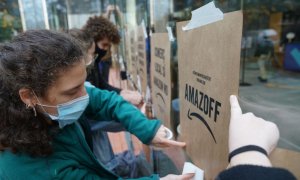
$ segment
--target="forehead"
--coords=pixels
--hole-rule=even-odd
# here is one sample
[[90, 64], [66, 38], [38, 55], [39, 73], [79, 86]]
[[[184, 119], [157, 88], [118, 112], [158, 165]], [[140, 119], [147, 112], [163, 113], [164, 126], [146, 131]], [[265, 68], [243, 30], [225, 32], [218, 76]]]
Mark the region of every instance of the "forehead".
[[85, 81], [86, 77], [86, 70], [85, 61], [82, 59], [81, 61], [74, 63], [76, 64], [71, 65], [68, 67], [59, 71], [56, 79], [48, 89], [47, 88], [46, 96], [50, 96], [54, 95], [58, 93], [61, 93], [68, 90], [73, 88], [79, 85]]

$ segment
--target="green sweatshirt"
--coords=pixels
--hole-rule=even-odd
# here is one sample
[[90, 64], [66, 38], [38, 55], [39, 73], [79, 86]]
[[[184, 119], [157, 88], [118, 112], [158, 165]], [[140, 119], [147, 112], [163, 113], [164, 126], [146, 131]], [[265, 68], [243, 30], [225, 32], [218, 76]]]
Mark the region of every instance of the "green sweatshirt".
[[[66, 179], [121, 179], [120, 177], [106, 169], [96, 158], [87, 143], [80, 129], [76, 123], [64, 127], [54, 138], [53, 143], [54, 154], [46, 157], [33, 157], [27, 154], [20, 152], [15, 154], [8, 150], [0, 152], [0, 180], [14, 180], [25, 179], [29, 180]], [[104, 91], [91, 87], [86, 87], [90, 102], [84, 113], [80, 118], [88, 117], [88, 118], [97, 120], [106, 119], [113, 119], [121, 122], [128, 131], [135, 135], [145, 144], [149, 144], [152, 140], [161, 124], [160, 120], [153, 120], [149, 121], [139, 110], [126, 101], [120, 96], [115, 93]], [[142, 179], [159, 179], [158, 175], [153, 175], [150, 177], [140, 178]]]

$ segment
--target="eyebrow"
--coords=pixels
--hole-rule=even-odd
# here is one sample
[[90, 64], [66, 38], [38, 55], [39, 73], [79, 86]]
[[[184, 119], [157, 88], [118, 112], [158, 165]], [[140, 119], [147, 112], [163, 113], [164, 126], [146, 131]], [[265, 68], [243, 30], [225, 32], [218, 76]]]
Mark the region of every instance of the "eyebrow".
[[79, 85], [70, 89], [66, 90], [61, 93], [66, 94], [67, 94], [71, 92], [76, 90], [82, 86], [82, 84]]
[[66, 94], [67, 94], [78, 89], [79, 88], [83, 85], [87, 77], [87, 74], [85, 69], [85, 76], [83, 80], [84, 80], [82, 83], [70, 89], [66, 90], [61, 93]]

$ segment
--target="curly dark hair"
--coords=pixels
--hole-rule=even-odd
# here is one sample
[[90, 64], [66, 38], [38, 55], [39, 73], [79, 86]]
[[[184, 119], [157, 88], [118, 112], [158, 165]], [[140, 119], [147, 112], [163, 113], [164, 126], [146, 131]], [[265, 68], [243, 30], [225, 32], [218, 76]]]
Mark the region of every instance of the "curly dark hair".
[[77, 41], [66, 34], [47, 30], [31, 30], [17, 36], [11, 43], [3, 44], [0, 47], [0, 118], [0, 150], [10, 149], [13, 152], [24, 152], [34, 156], [45, 156], [52, 153], [52, 148], [51, 144], [53, 133], [58, 131], [57, 124], [51, 125], [46, 121], [50, 119], [42, 112], [37, 111], [37, 116], [34, 116], [33, 109], [28, 109], [19, 97], [19, 90], [22, 88], [32, 89], [36, 95], [42, 97], [46, 94], [49, 87], [62, 75], [65, 70], [72, 67], [83, 60], [83, 53]]
[[91, 37], [93, 37], [95, 42], [97, 42], [103, 40], [104, 38], [108, 38], [111, 42], [115, 44], [119, 44], [121, 38], [118, 32], [118, 30], [116, 26], [107, 19], [101, 16], [92, 16], [94, 17], [90, 17], [83, 28], [84, 31], [88, 33]]

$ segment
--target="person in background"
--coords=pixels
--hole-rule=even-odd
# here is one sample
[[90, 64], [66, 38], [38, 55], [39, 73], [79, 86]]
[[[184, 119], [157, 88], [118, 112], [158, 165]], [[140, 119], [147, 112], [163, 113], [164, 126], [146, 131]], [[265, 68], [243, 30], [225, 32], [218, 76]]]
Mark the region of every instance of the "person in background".
[[95, 17], [90, 17], [84, 26], [83, 31], [93, 38], [95, 43], [95, 52], [97, 56], [95, 60], [92, 73], [90, 73], [87, 80], [89, 81], [98, 88], [116, 92], [122, 96], [127, 100], [133, 104], [137, 106], [143, 104], [143, 98], [141, 94], [136, 91], [124, 90], [110, 86], [107, 82], [108, 80], [108, 74], [110, 65], [103, 61], [104, 58], [107, 54], [112, 44], [119, 44], [120, 40], [120, 37], [117, 29], [110, 21], [105, 18], [101, 16], [93, 16]]
[[275, 57], [274, 50], [274, 46], [277, 41], [277, 33], [275, 30], [271, 29], [268, 29], [261, 31], [258, 36], [257, 45], [255, 53], [255, 55], [258, 59], [258, 63], [257, 61], [259, 67], [260, 75], [258, 78], [260, 82], [265, 83], [268, 81], [268, 75], [265, 65], [266, 67], [266, 63], [271, 60], [272, 57]]

